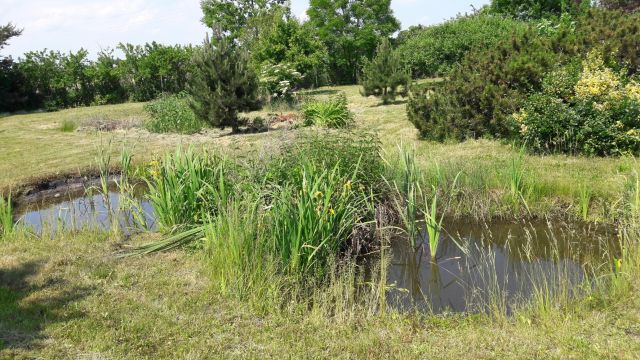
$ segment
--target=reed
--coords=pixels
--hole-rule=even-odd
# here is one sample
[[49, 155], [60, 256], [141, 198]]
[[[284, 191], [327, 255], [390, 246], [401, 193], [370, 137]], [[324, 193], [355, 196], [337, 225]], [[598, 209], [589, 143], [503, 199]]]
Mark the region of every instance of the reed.
[[587, 184], [583, 184], [579, 190], [579, 214], [583, 221], [587, 221], [589, 217], [590, 206], [592, 197], [591, 190]]

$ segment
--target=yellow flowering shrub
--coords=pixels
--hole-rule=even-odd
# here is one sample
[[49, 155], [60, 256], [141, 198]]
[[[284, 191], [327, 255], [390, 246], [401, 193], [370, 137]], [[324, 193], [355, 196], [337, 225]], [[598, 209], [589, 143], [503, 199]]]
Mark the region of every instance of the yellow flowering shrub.
[[576, 85], [575, 89], [576, 95], [580, 98], [607, 98], [618, 95], [621, 88], [620, 76], [614, 73], [611, 69], [606, 67], [602, 57], [597, 51], [593, 51], [588, 54], [583, 66], [583, 72], [581, 77]]

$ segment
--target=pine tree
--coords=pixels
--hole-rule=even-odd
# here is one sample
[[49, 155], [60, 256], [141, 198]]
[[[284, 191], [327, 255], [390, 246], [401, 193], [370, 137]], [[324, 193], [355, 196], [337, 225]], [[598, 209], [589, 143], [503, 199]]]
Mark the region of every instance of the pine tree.
[[197, 116], [211, 125], [223, 129], [229, 126], [236, 133], [241, 125], [238, 117], [239, 112], [250, 111], [259, 109], [261, 104], [258, 93], [259, 87], [257, 74], [251, 66], [248, 52], [228, 38], [219, 37], [211, 41], [207, 35], [201, 49], [195, 52], [193, 59], [194, 65], [194, 70], [190, 75], [187, 90], [192, 97], [191, 107]]
[[406, 97], [411, 79], [409, 72], [403, 64], [398, 53], [393, 50], [390, 42], [386, 37], [378, 47], [375, 57], [372, 60], [366, 61], [361, 79], [361, 84], [363, 87], [362, 96], [374, 96], [382, 98], [383, 102], [387, 104], [392, 101], [398, 96]]

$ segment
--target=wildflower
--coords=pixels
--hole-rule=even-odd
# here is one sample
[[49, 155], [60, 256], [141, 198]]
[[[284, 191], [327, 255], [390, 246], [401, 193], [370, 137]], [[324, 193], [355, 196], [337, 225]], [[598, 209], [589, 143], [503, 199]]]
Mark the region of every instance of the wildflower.
[[336, 212], [335, 209], [331, 208], [328, 211], [329, 215], [334, 216], [335, 216]]
[[323, 197], [323, 193], [319, 191], [318, 191], [314, 194], [314, 198], [319, 199]]
[[352, 189], [352, 182], [350, 180], [345, 184], [345, 188], [347, 191], [351, 191]]

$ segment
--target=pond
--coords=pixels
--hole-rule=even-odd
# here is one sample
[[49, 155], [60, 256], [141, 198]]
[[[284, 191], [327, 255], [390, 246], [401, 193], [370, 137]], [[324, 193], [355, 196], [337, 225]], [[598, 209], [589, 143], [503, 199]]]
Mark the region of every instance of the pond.
[[436, 262], [432, 262], [427, 245], [414, 249], [407, 239], [394, 239], [390, 244], [392, 256], [388, 268], [387, 281], [391, 288], [388, 294], [388, 301], [395, 309], [429, 311], [436, 313], [450, 312], [485, 312], [496, 308], [510, 314], [515, 306], [540, 293], [552, 294], [564, 291], [570, 295], [577, 291], [587, 272], [618, 255], [619, 247], [615, 229], [611, 227], [572, 223], [538, 221], [517, 222], [499, 221], [480, 223], [472, 221], [450, 221], [443, 225], [448, 234], [442, 236], [439, 247]]
[[[431, 258], [426, 244], [413, 248], [405, 237], [394, 236], [389, 243], [390, 256], [386, 271], [388, 291], [386, 300], [390, 306], [401, 311], [456, 312], [484, 312], [497, 309], [510, 313], [515, 305], [523, 302], [542, 291], [548, 294], [563, 292], [573, 295], [585, 278], [585, 274], [600, 265], [611, 262], [620, 252], [616, 229], [610, 226], [543, 220], [518, 222], [498, 221], [479, 223], [474, 220], [462, 221], [445, 221], [435, 263]], [[138, 186], [128, 195], [122, 195], [112, 178], [107, 196], [98, 191], [95, 183], [60, 187], [34, 193], [21, 199], [16, 206], [16, 218], [19, 223], [40, 235], [52, 234], [58, 231], [97, 230], [113, 230], [115, 226], [124, 234], [157, 230], [152, 206], [144, 199], [145, 187]]]
[[138, 185], [134, 186], [131, 195], [123, 195], [118, 190], [115, 179], [109, 181], [108, 191], [106, 195], [99, 191], [95, 181], [61, 186], [25, 196], [18, 200], [15, 210], [16, 222], [39, 235], [52, 234], [58, 231], [101, 230], [113, 230], [115, 226], [126, 235], [145, 230], [152, 230], [156, 228], [155, 219], [152, 207], [148, 201], [144, 200], [144, 186]]

